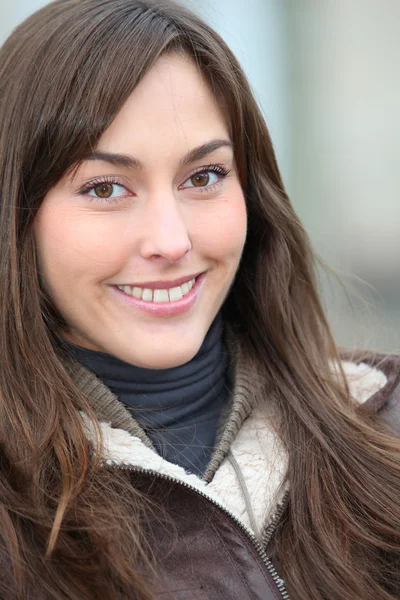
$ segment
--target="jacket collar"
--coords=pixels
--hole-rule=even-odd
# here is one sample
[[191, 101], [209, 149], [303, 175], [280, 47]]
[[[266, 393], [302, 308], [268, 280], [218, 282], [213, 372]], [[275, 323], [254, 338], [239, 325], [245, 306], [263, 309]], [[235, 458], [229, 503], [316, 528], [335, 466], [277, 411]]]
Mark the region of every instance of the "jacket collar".
[[[73, 374], [80, 388], [91, 398], [93, 407], [101, 423], [104, 445], [104, 460], [116, 466], [128, 465], [141, 469], [151, 470], [178, 480], [198, 490], [228, 510], [249, 529], [260, 536], [266, 523], [273, 517], [278, 503], [282, 500], [285, 490], [283, 484], [287, 463], [286, 453], [273, 428], [259, 409], [253, 407], [250, 399], [251, 377], [245, 370], [239, 355], [235, 364], [230, 366], [234, 384], [234, 391], [229, 415], [225, 415], [225, 422], [210, 464], [203, 479], [186, 472], [182, 468], [167, 461], [157, 454], [143, 431], [115, 396], [91, 373], [76, 363], [73, 367]], [[390, 400], [390, 396], [395, 388], [399, 391], [400, 359], [389, 358], [383, 363], [377, 358], [361, 362], [344, 361], [342, 365], [346, 375], [351, 394], [355, 400], [369, 410], [383, 411]], [[89, 420], [83, 416], [89, 439], [95, 439], [95, 432]]]
[[369, 412], [378, 414], [381, 420], [395, 436], [400, 435], [400, 355], [373, 354], [368, 353], [363, 356], [364, 363], [376, 371], [380, 371], [386, 379], [385, 384], [377, 389], [374, 393], [370, 394], [363, 404], [363, 408]]
[[[231, 382], [232, 396], [225, 410], [223, 411], [217, 433], [217, 442], [209, 464], [203, 476], [204, 481], [210, 481], [226, 456], [243, 423], [251, 413], [252, 407], [252, 400], [251, 390], [252, 376], [245, 367], [231, 331], [226, 327], [224, 333], [226, 345], [229, 349], [230, 361], [228, 368], [228, 376]], [[145, 446], [155, 452], [155, 448], [143, 429], [126, 408], [103, 382], [77, 361], [72, 361], [67, 364], [71, 374], [78, 386], [90, 401], [92, 407], [100, 422], [109, 423], [112, 428], [124, 430], [140, 440]]]

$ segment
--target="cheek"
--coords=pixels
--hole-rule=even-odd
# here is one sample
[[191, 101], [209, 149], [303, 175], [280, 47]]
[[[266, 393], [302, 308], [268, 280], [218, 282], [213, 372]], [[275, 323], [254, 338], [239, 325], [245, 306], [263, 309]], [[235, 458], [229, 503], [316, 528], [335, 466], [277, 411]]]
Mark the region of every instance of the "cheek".
[[200, 226], [197, 231], [198, 248], [200, 245], [202, 252], [222, 262], [238, 262], [241, 256], [246, 237], [247, 227], [247, 215], [245, 202], [243, 194], [240, 188], [233, 197], [231, 196], [225, 200], [219, 199], [213, 210], [203, 216]]
[[35, 223], [35, 236], [40, 270], [43, 280], [50, 285], [56, 283], [64, 288], [66, 282], [73, 279], [75, 284], [79, 279], [97, 280], [97, 278], [107, 276], [107, 270], [117, 267], [124, 260], [122, 244], [115, 244], [119, 237], [113, 235], [109, 225], [101, 215], [70, 214], [66, 211], [48, 209], [44, 207], [38, 213]]

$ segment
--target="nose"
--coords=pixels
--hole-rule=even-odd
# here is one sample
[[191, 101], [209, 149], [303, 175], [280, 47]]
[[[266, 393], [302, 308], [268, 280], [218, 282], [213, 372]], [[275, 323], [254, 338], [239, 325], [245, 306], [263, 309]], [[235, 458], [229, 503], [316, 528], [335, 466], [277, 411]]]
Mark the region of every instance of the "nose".
[[141, 255], [145, 258], [163, 258], [171, 262], [175, 262], [182, 258], [192, 247], [187, 224], [178, 201], [173, 194], [164, 194], [151, 198], [147, 203], [141, 238]]

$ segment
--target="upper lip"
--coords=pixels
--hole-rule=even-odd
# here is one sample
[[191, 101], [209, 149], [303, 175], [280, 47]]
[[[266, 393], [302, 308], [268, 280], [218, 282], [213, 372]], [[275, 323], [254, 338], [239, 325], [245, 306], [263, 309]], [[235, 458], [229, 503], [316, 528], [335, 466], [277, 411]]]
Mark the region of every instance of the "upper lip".
[[159, 280], [156, 281], [138, 282], [127, 284], [120, 284], [123, 285], [129, 285], [132, 287], [136, 287], [154, 289], [168, 289], [176, 287], [188, 282], [195, 278], [199, 276], [203, 272], [198, 272], [198, 273], [191, 275], [184, 276], [174, 280], [165, 281]]

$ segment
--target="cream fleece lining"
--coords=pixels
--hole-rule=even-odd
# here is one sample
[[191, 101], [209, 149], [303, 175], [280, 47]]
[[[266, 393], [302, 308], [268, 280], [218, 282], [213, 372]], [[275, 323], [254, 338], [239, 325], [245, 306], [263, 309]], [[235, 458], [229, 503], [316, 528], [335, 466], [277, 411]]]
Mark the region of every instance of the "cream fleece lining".
[[[254, 409], [244, 421], [230, 447], [236, 463], [242, 473], [242, 483], [227, 453], [220, 463], [210, 483], [186, 471], [181, 467], [167, 461], [160, 456], [140, 438], [121, 428], [112, 427], [110, 422], [100, 422], [104, 440], [104, 458], [110, 465], [130, 465], [170, 476], [192, 486], [225, 508], [240, 520], [247, 529], [252, 530], [242, 486], [244, 482], [248, 490], [252, 505], [254, 534], [259, 535], [267, 522], [271, 519], [277, 504], [281, 500], [284, 490], [280, 488], [285, 474], [287, 462], [286, 454], [272, 427], [269, 426], [266, 418], [258, 409]], [[384, 373], [364, 363], [357, 364], [344, 361], [343, 366], [348, 382], [351, 394], [357, 402], [362, 403], [386, 384], [387, 379]], [[94, 430], [87, 417], [83, 416], [89, 440], [94, 438]]]

